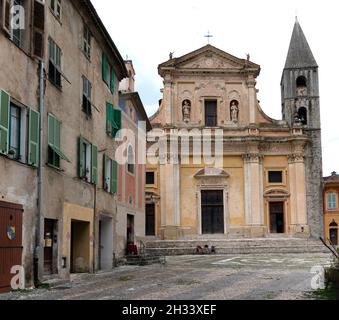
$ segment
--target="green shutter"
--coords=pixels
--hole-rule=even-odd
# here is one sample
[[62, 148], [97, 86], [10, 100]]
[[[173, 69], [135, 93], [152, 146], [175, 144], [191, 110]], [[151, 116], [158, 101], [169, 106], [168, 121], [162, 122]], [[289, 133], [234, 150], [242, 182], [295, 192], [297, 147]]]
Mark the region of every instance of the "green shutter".
[[102, 56], [102, 74], [103, 82], [104, 80], [107, 84], [107, 58], [105, 53], [103, 51]]
[[51, 148], [52, 147], [54, 146], [55, 136], [55, 118], [51, 115], [49, 113], [48, 118], [48, 144]]
[[107, 157], [104, 153], [103, 158], [103, 188], [106, 192], [106, 182], [107, 184], [106, 177], [106, 163]]
[[121, 110], [115, 109], [113, 110], [114, 120], [113, 120], [116, 126], [116, 129], [115, 129], [113, 137], [115, 138], [118, 132], [118, 131], [122, 129], [122, 114]]
[[114, 160], [112, 160], [111, 163], [111, 192], [112, 194], [116, 194], [117, 192], [117, 188], [118, 170], [118, 163]]
[[112, 94], [114, 94], [115, 88], [115, 73], [113, 68], [111, 68], [110, 81], [110, 89]]
[[10, 120], [9, 122], [10, 116], [10, 96], [4, 91], [0, 91], [0, 153], [3, 154], [7, 155], [8, 154], [9, 144], [9, 126]]
[[84, 169], [85, 164], [84, 153], [84, 147], [83, 145], [84, 141], [81, 136], [80, 138], [79, 136], [78, 147], [78, 168], [79, 172], [78, 173], [80, 178], [83, 178]]
[[28, 164], [38, 168], [39, 165], [39, 146], [40, 118], [40, 113], [32, 109], [30, 109], [29, 112], [29, 129], [28, 150]]
[[96, 185], [97, 185], [98, 179], [98, 150], [97, 146], [93, 145], [92, 146], [92, 151], [91, 168], [91, 173], [92, 177], [91, 178], [91, 182]]
[[54, 119], [54, 129], [55, 127], [54, 136], [54, 143], [55, 147], [59, 150], [61, 150], [61, 125], [60, 121], [58, 121], [55, 117]]
[[112, 110], [113, 106], [108, 102], [106, 102], [106, 128], [107, 134], [111, 136], [112, 134]]

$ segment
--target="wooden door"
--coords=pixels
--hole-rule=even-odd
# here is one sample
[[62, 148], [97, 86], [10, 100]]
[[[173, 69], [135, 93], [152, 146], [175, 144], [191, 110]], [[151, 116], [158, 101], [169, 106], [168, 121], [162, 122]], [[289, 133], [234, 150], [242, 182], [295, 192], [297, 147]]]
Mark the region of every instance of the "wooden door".
[[202, 191], [201, 194], [202, 216], [202, 234], [224, 234], [225, 230], [224, 219], [224, 211], [223, 190], [209, 190], [207, 191]]

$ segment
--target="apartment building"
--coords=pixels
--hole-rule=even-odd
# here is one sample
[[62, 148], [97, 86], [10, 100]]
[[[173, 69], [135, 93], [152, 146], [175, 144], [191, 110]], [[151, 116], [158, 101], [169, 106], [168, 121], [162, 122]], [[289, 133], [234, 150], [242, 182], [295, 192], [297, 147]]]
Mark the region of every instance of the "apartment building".
[[[122, 224], [127, 226], [128, 216], [118, 217], [117, 212], [118, 204], [122, 205], [120, 180], [122, 176], [114, 154], [120, 142], [116, 138], [125, 121], [126, 116], [119, 106], [119, 83], [129, 75], [124, 61], [90, 1], [40, 0], [1, 0], [0, 64], [0, 155], [0, 250], [1, 258], [8, 262], [15, 251], [25, 269], [27, 286], [32, 284], [33, 276], [41, 281], [44, 276], [56, 274], [67, 279], [72, 272], [92, 272], [99, 269], [112, 269], [114, 258], [124, 254], [123, 248], [127, 243], [127, 232], [120, 232], [118, 240], [117, 233]], [[9, 265], [3, 265], [0, 287], [8, 286]], [[141, 211], [143, 207], [143, 186], [140, 180], [138, 200], [132, 200]]]

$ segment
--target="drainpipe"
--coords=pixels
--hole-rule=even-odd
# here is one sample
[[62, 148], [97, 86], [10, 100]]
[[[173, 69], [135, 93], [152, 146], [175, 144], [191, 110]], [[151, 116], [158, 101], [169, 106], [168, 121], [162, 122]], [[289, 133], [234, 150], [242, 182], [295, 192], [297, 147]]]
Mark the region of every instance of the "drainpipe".
[[[97, 212], [96, 214], [97, 208], [97, 186], [95, 183], [94, 188], [94, 210], [93, 229], [93, 260], [92, 264], [93, 268], [93, 274], [97, 273], [96, 272], [96, 248], [95, 244], [96, 240], [96, 235], [100, 233], [96, 232], [96, 222]], [[100, 251], [100, 248], [99, 249]]]
[[40, 137], [39, 164], [37, 172], [38, 185], [37, 192], [37, 208], [35, 220], [35, 239], [34, 262], [34, 267], [33, 265], [34, 273], [34, 284], [36, 288], [41, 284], [40, 279], [39, 264], [42, 251], [41, 244], [41, 221], [42, 199], [42, 163], [43, 141], [43, 135], [44, 129], [43, 125], [44, 111], [44, 62], [40, 60], [39, 85], [39, 101], [40, 123]]

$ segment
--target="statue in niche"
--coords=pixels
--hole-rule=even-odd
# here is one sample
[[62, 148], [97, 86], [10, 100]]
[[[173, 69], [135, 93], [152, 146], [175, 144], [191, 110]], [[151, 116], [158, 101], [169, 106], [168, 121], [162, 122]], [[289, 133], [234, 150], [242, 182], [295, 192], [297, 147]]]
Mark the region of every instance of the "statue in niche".
[[184, 100], [182, 108], [183, 116], [183, 118], [184, 122], [188, 123], [190, 121], [191, 117], [191, 102], [188, 100]]
[[234, 123], [238, 123], [239, 119], [239, 103], [235, 100], [231, 102], [231, 121]]

